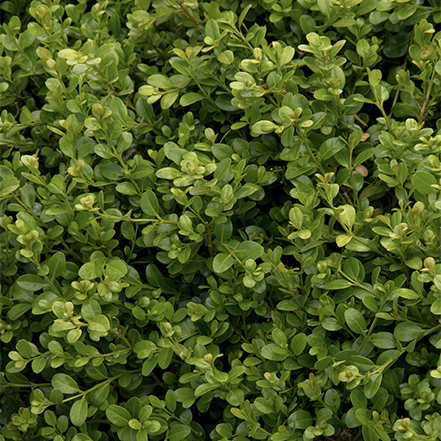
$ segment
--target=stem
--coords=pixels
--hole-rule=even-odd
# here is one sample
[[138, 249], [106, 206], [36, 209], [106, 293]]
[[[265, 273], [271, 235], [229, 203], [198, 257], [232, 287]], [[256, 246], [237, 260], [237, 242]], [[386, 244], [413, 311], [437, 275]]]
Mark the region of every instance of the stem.
[[178, 1], [177, 2], [180, 6], [180, 10], [196, 25], [194, 26], [199, 26], [199, 22], [193, 17], [189, 10]]
[[425, 120], [425, 111], [430, 98], [430, 95], [433, 84], [433, 79], [435, 71], [435, 69], [433, 69], [431, 78], [428, 82], [429, 86], [428, 87], [426, 95], [425, 100], [420, 110], [420, 114], [418, 120], [420, 124]]
[[299, 128], [298, 125], [295, 125], [297, 131], [309, 153], [311, 158], [323, 175], [327, 173], [326, 172], [318, 160], [317, 160], [310, 147], [306, 136], [303, 129]]

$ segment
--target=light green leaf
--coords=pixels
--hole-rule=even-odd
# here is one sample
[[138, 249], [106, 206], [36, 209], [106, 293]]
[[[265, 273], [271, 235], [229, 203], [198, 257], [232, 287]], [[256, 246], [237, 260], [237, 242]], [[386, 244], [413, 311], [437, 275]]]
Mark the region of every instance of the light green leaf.
[[81, 426], [86, 420], [88, 412], [88, 404], [84, 397], [82, 399], [75, 401], [71, 408], [70, 413], [69, 415], [72, 422], [75, 426]]
[[73, 378], [68, 375], [61, 373], [59, 373], [54, 375], [51, 381], [53, 388], [58, 389], [63, 393], [68, 394], [72, 394], [76, 393], [80, 391], [80, 389], [77, 383]]
[[421, 194], [426, 195], [430, 193], [435, 193], [436, 189], [430, 186], [437, 184], [437, 180], [434, 175], [428, 172], [424, 171], [417, 171], [412, 177], [412, 183], [415, 189]]
[[203, 99], [204, 99], [204, 97], [198, 93], [190, 92], [183, 95], [180, 100], [180, 105], [184, 107], [190, 105]]
[[252, 131], [255, 135], [259, 135], [266, 134], [273, 132], [278, 126], [274, 123], [270, 121], [262, 120], [263, 121], [256, 122], [252, 127]]
[[141, 208], [147, 215], [155, 217], [160, 218], [159, 211], [159, 203], [157, 198], [154, 192], [150, 190], [146, 190], [141, 197]]
[[221, 253], [217, 255], [216, 255], [213, 261], [213, 270], [217, 273], [222, 273], [226, 271], [234, 264], [235, 260], [232, 256], [226, 253]]
[[169, 92], [162, 96], [160, 104], [162, 109], [166, 110], [172, 106], [179, 96], [179, 91], [172, 91], [174, 92]]
[[347, 288], [353, 285], [348, 280], [342, 279], [336, 279], [338, 280], [334, 280], [325, 284], [325, 289], [330, 290], [338, 290]]
[[367, 331], [367, 324], [365, 319], [363, 315], [357, 309], [353, 308], [348, 308], [344, 313], [345, 319], [350, 329], [354, 332], [358, 334], [362, 334]]
[[228, 65], [232, 64], [234, 61], [234, 53], [230, 50], [225, 50], [225, 51], [221, 53], [217, 56], [217, 60], [223, 64]]
[[134, 185], [130, 182], [124, 182], [119, 184], [115, 187], [116, 191], [125, 195], [136, 195], [139, 193], [138, 192]]
[[113, 424], [119, 427], [123, 427], [128, 426], [129, 422], [132, 418], [128, 410], [118, 405], [112, 404], [106, 410], [106, 415], [109, 421]]
[[343, 205], [338, 207], [338, 209], [342, 209], [344, 211], [340, 212], [339, 216], [344, 225], [350, 229], [352, 229], [352, 227], [355, 221], [356, 213], [355, 208], [351, 205]]

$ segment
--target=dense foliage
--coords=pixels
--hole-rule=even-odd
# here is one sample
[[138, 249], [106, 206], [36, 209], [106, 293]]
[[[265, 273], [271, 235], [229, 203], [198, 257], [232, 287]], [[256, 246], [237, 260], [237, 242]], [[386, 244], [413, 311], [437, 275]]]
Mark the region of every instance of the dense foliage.
[[0, 189], [1, 309], [1, 387], [0, 440], [130, 441], [363, 440], [441, 440], [441, 115], [441, 33], [434, 30], [441, 21], [438, 0], [259, 0], [204, 2], [174, 0], [16, 1], [1, 2], [0, 55], [1, 144]]

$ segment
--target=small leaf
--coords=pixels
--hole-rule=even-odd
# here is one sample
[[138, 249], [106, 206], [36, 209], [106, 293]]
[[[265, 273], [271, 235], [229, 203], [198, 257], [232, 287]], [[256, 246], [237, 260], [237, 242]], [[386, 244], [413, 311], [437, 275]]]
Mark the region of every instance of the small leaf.
[[273, 132], [278, 126], [274, 123], [270, 121], [266, 121], [265, 120], [255, 123], [252, 127], [252, 132], [257, 135], [267, 134]]
[[232, 256], [226, 253], [221, 253], [217, 255], [216, 255], [213, 261], [213, 270], [217, 273], [222, 273], [226, 271], [234, 264], [235, 260]]
[[373, 345], [381, 349], [392, 349], [396, 348], [397, 345], [393, 335], [391, 333], [385, 332], [379, 332], [375, 334], [372, 334], [369, 339], [373, 344]]
[[179, 96], [179, 91], [175, 91], [167, 93], [161, 98], [161, 100], [160, 104], [162, 109], [166, 110], [172, 106]]
[[146, 190], [141, 197], [141, 208], [147, 215], [155, 217], [160, 218], [159, 211], [159, 203], [157, 198], [154, 192], [150, 190]]
[[306, 334], [302, 333], [298, 334], [296, 334], [292, 339], [290, 344], [290, 348], [294, 355], [296, 356], [300, 356], [303, 352], [306, 346], [307, 342], [307, 338]]
[[51, 382], [53, 388], [57, 389], [66, 394], [72, 394], [76, 393], [80, 391], [80, 389], [76, 381], [68, 375], [61, 373], [54, 375]]
[[434, 193], [436, 192], [435, 188], [431, 187], [432, 185], [436, 185], [437, 181], [434, 175], [425, 171], [417, 171], [412, 177], [412, 183], [416, 190], [421, 194], [426, 195], [430, 193]]
[[119, 427], [123, 427], [128, 426], [129, 422], [132, 418], [128, 410], [118, 405], [112, 404], [106, 410], [106, 415], [109, 421], [113, 424]]
[[340, 138], [336, 137], [328, 139], [320, 145], [320, 153], [322, 156], [322, 160], [324, 161], [332, 157], [338, 152], [343, 149], [346, 145]]
[[28, 275], [23, 275], [18, 278], [16, 282], [20, 288], [25, 289], [23, 290], [35, 292], [40, 290], [44, 288], [46, 284], [42, 278], [38, 276], [30, 274], [26, 274]]
[[69, 416], [72, 422], [75, 426], [81, 426], [86, 420], [88, 412], [88, 404], [84, 397], [80, 400], [78, 400], [72, 405]]
[[336, 243], [339, 247], [343, 247], [349, 243], [352, 239], [352, 237], [347, 235], [345, 235], [341, 234], [343, 235], [338, 235], [336, 238]]
[[128, 182], [124, 182], [119, 184], [114, 188], [120, 193], [126, 195], [136, 195], [139, 193], [138, 192], [132, 183]]
[[352, 230], [352, 227], [355, 221], [356, 213], [354, 207], [351, 205], [343, 205], [338, 207], [339, 209], [343, 209], [343, 210], [339, 215], [339, 216], [341, 220], [345, 225], [347, 227]]
[[376, 69], [371, 71], [370, 71], [368, 75], [370, 85], [373, 87], [377, 86], [380, 82], [382, 77], [382, 74], [380, 70]]
[[325, 284], [325, 289], [330, 290], [338, 290], [347, 288], [353, 285], [348, 280], [342, 279], [337, 279], [339, 280], [334, 280]]
[[350, 329], [354, 332], [358, 334], [362, 334], [367, 331], [367, 326], [366, 321], [363, 315], [359, 311], [354, 308], [348, 308], [344, 313], [345, 319]]
[[184, 107], [190, 105], [203, 99], [204, 99], [204, 97], [198, 93], [190, 92], [183, 95], [180, 100], [180, 105]]
[[225, 51], [221, 53], [217, 56], [217, 60], [223, 64], [228, 65], [232, 64], [234, 61], [234, 53], [230, 50], [225, 50]]
[[430, 309], [431, 313], [432, 313], [436, 315], [441, 315], [441, 298], [437, 298], [433, 304], [432, 304]]
[[269, 360], [276, 361], [281, 361], [285, 360], [288, 356], [288, 352], [286, 349], [278, 348], [277, 344], [272, 343], [262, 347], [261, 352], [262, 356], [267, 359]]
[[176, 424], [172, 424], [168, 433], [168, 440], [171, 441], [180, 441], [187, 438], [190, 435], [191, 431], [191, 427], [188, 427], [190, 426], [178, 423]]
[[365, 385], [363, 390], [366, 397], [366, 398], [371, 399], [374, 397], [381, 385], [383, 377], [382, 374], [374, 374], [370, 376], [368, 381]]
[[411, 300], [420, 298], [420, 295], [418, 294], [414, 291], [410, 289], [401, 288], [396, 290], [397, 293], [400, 297]]
[[418, 324], [414, 323], [402, 322], [404, 323], [399, 323], [396, 327], [394, 331], [394, 337], [398, 340], [402, 342], [406, 342], [411, 341], [418, 337], [422, 330]]

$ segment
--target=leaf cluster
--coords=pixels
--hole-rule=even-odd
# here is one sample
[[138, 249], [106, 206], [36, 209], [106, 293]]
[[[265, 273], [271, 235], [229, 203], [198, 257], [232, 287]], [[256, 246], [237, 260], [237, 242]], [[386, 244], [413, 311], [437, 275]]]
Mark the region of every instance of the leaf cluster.
[[107, 441], [212, 441], [441, 440], [441, 117], [441, 32], [435, 31], [441, 17], [436, 1], [312, 0], [260, 0], [205, 2], [175, 0], [25, 1], [3, 1], [0, 34], [0, 135], [1, 389], [0, 440]]

